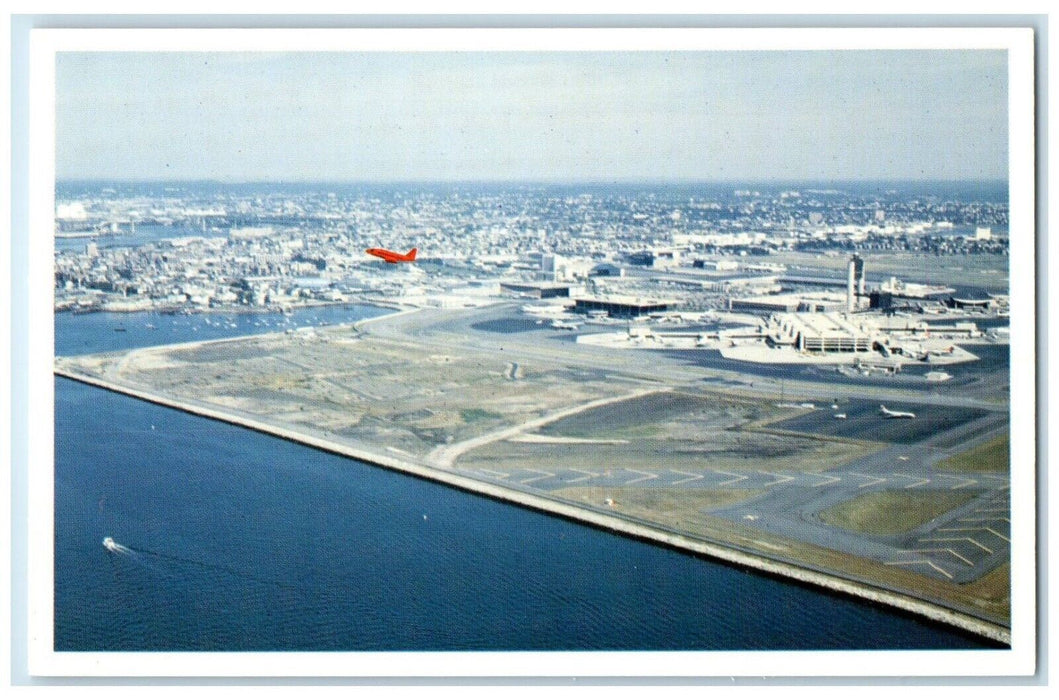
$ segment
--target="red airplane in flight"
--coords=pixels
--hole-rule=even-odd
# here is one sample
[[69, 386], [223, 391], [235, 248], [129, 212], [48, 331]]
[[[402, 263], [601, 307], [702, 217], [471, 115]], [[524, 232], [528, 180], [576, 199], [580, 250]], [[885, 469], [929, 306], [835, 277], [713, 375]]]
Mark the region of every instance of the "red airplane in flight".
[[397, 253], [383, 248], [368, 248], [365, 253], [381, 258], [386, 262], [392, 264], [403, 262], [414, 262], [416, 258], [417, 248], [412, 248], [408, 253], [404, 254]]

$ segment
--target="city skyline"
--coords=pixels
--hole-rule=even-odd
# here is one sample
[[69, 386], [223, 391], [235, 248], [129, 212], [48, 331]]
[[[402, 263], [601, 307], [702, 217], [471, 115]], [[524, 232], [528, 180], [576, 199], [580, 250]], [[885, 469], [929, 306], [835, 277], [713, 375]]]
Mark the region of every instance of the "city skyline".
[[302, 53], [59, 53], [57, 59], [56, 176], [61, 179], [276, 181], [688, 181], [979, 180], [1006, 179], [1008, 156], [1006, 54], [1002, 51], [871, 51]]

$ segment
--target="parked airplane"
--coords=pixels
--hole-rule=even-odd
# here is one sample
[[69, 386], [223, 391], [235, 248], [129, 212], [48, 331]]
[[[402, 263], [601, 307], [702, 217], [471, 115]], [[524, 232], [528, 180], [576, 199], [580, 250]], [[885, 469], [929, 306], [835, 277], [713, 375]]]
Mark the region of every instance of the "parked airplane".
[[551, 327], [557, 329], [573, 330], [575, 331], [579, 329], [580, 325], [576, 323], [570, 322], [565, 322], [557, 319], [552, 321]]
[[402, 254], [382, 248], [368, 248], [365, 253], [381, 258], [386, 262], [392, 264], [403, 262], [414, 262], [416, 258], [417, 248], [412, 248], [407, 254]]
[[914, 412], [893, 411], [886, 408], [885, 405], [880, 405], [880, 412], [884, 417], [892, 419], [914, 419], [916, 416]]

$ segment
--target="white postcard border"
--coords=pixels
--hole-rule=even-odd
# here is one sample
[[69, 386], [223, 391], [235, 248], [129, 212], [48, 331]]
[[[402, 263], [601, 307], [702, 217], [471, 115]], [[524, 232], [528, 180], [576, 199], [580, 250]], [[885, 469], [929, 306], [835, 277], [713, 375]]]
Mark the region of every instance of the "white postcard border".
[[996, 651], [762, 652], [501, 652], [195, 653], [57, 652], [53, 651], [54, 431], [52, 290], [55, 162], [55, 54], [61, 51], [275, 51], [484, 51], [584, 51], [952, 49], [1003, 49], [1009, 51], [1009, 178], [1012, 231], [1024, 232], [1011, 238], [1011, 342], [1025, 353], [1035, 349], [1035, 259], [1031, 232], [1035, 229], [1033, 32], [1025, 28], [723, 29], [36, 29], [31, 31], [30, 104], [30, 244], [29, 440], [29, 661], [32, 676], [384, 676], [407, 677], [551, 676], [696, 677], [721, 676], [985, 676], [1026, 675], [1034, 673], [1036, 644], [1035, 497], [1035, 406], [1036, 376], [1013, 361], [1011, 376], [1011, 422], [1027, 431], [1011, 444], [1012, 470], [1012, 649]]

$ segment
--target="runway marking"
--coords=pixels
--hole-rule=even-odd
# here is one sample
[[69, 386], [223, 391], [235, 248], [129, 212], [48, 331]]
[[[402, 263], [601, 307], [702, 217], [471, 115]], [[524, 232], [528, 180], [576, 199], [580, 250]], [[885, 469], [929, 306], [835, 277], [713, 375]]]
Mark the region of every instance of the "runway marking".
[[961, 483], [952, 486], [950, 490], [954, 490], [974, 485], [978, 483], [976, 479], [968, 479], [964, 477], [960, 477], [948, 475], [938, 475], [938, 478], [945, 478], [957, 480], [962, 480]]
[[936, 570], [950, 579], [954, 578], [950, 573], [938, 566], [928, 559], [922, 559], [920, 560], [916, 560], [904, 562], [900, 561], [892, 562], [883, 562], [889, 566], [904, 566], [916, 564], [925, 564]]
[[931, 480], [927, 478], [922, 478], [906, 474], [899, 473], [891, 475], [893, 476], [911, 479], [920, 479], [914, 483], [904, 486], [905, 489], [915, 488], [927, 484], [931, 482]]
[[578, 473], [586, 474], [586, 476], [580, 477], [573, 479], [568, 480], [568, 483], [574, 483], [590, 479], [598, 475], [597, 474], [574, 468], [571, 468], [571, 471], [580, 472]]
[[705, 478], [701, 475], [697, 475], [677, 470], [669, 470], [679, 474], [684, 475], [690, 477], [688, 478], [677, 481], [671, 482], [673, 486]]
[[771, 476], [776, 477], [776, 481], [769, 482], [761, 486], [763, 487], [770, 487], [779, 484], [794, 480], [796, 478], [787, 476], [779, 475], [764, 471], [760, 471], [759, 473], [764, 474]]
[[539, 470], [526, 468], [527, 471], [535, 472], [542, 475], [540, 476], [527, 478], [520, 481], [521, 484], [526, 484], [543, 479], [556, 476], [554, 473], [546, 472]]
[[1002, 521], [1010, 523], [1010, 519], [1006, 517], [987, 516], [985, 517], [973, 517], [959, 518], [958, 522], [989, 522]]
[[946, 552], [966, 563], [969, 566], [973, 566], [974, 563], [953, 550], [948, 548], [932, 548], [930, 549], [913, 549], [908, 551], [915, 552]]
[[1002, 534], [989, 527], [954, 527], [950, 528], [938, 528], [937, 532], [958, 532], [962, 531], [979, 532], [987, 532], [1006, 542], [1010, 543], [1010, 539]]
[[658, 475], [633, 469], [628, 469], [628, 471], [644, 475], [643, 477], [629, 481], [625, 482], [625, 486], [636, 483], [644, 481], [658, 478]]
[[999, 538], [1006, 542], [1010, 543], [1011, 540], [1007, 537], [992, 529], [993, 528], [986, 527], [984, 529]]
[[725, 486], [736, 483], [743, 480], [747, 480], [749, 477], [745, 475], [741, 475], [719, 470], [711, 470], [717, 473], [732, 476], [736, 478], [734, 478], [717, 484], [717, 486]]
[[510, 475], [506, 473], [503, 473], [484, 468], [479, 471], [484, 472], [502, 479], [507, 479]]
[[952, 538], [922, 538], [918, 541], [925, 542], [944, 542], [953, 541], [951, 542], [966, 541], [972, 543], [991, 555], [994, 551], [986, 547], [972, 538], [968, 537], [954, 537]]
[[860, 489], [887, 482], [887, 478], [873, 477], [869, 475], [850, 472], [850, 476], [859, 476], [868, 479], [869, 481], [857, 487]]
[[812, 485], [812, 487], [820, 487], [832, 484], [841, 481], [841, 478], [836, 476], [826, 476], [824, 481]]

